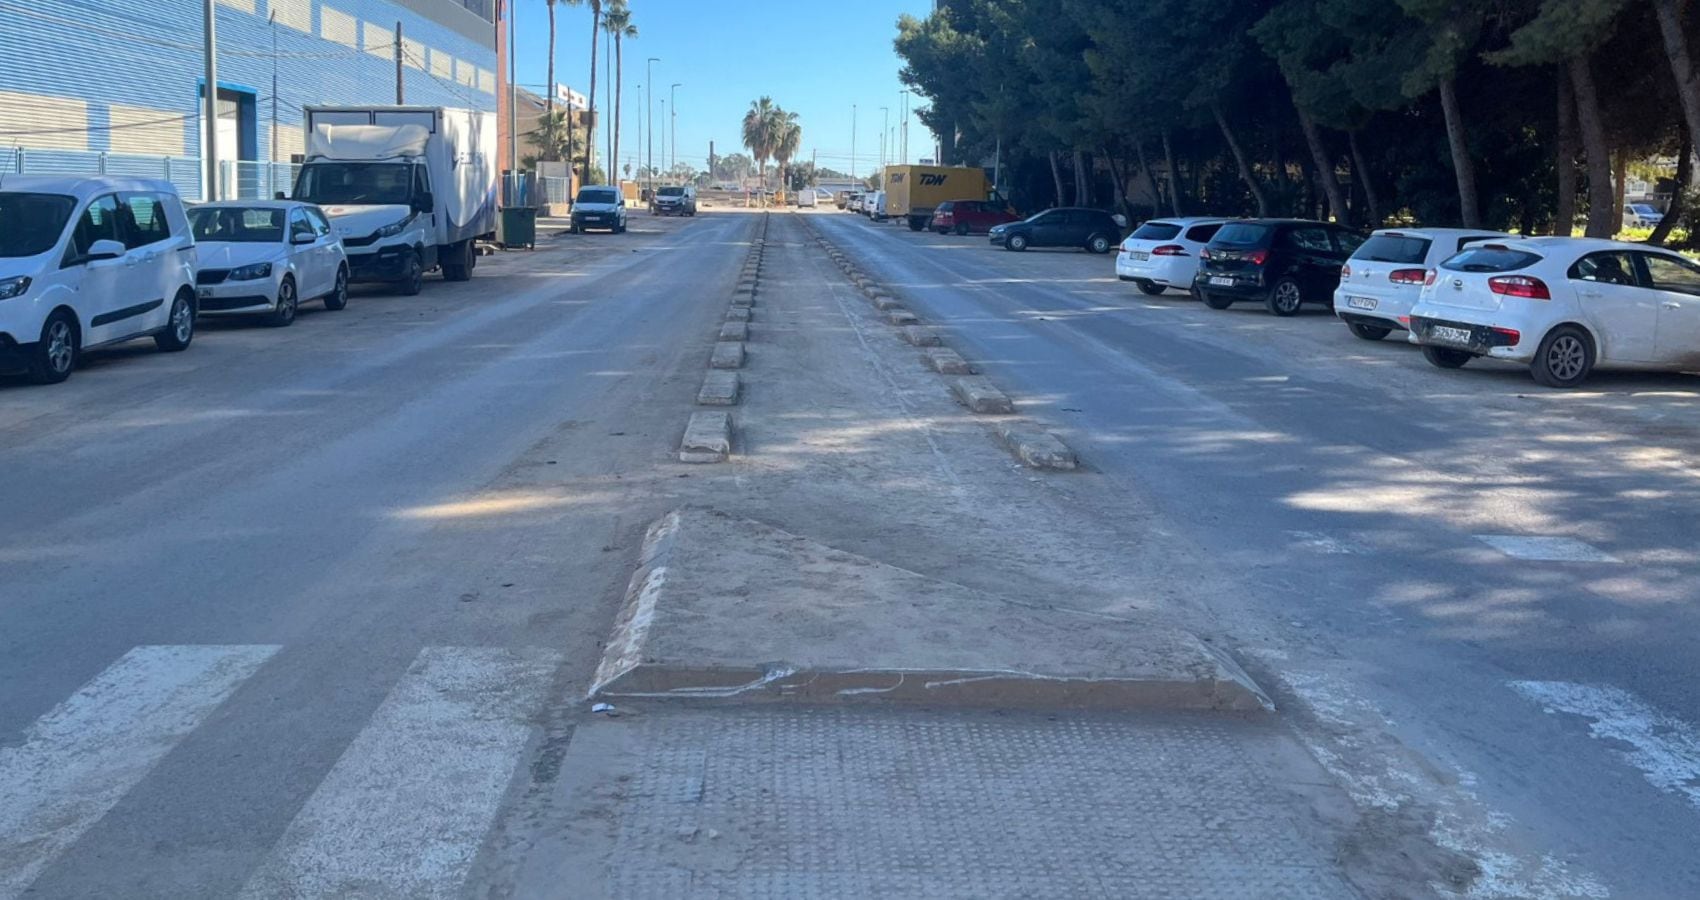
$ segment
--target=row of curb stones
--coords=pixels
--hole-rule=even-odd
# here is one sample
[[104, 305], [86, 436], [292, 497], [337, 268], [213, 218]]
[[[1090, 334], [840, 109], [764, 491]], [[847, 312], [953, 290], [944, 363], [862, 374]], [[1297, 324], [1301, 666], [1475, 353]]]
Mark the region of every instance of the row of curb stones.
[[726, 319], [720, 328], [697, 399], [698, 406], [717, 408], [696, 411], [690, 416], [679, 450], [679, 461], [687, 463], [714, 463], [726, 461], [731, 453], [734, 428], [733, 415], [725, 408], [737, 406], [742, 398], [742, 381], [740, 373], [747, 359], [746, 347], [763, 265], [770, 215], [764, 212], [732, 297]]
[[1020, 463], [1030, 468], [1072, 471], [1079, 466], [1078, 457], [1062, 441], [1038, 424], [1016, 417], [1013, 401], [957, 352], [946, 346], [938, 334], [883, 286], [868, 275], [841, 249], [832, 243], [805, 216], [804, 221], [819, 245], [844, 274], [873, 305], [906, 343], [921, 350], [921, 359], [926, 368], [950, 379], [948, 386], [952, 397], [972, 412], [981, 415], [1009, 417], [998, 422], [996, 432], [1001, 442]]

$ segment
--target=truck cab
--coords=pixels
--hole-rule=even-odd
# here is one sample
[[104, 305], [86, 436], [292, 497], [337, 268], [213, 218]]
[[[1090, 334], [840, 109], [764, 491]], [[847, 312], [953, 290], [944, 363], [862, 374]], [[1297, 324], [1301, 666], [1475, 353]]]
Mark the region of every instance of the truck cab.
[[493, 120], [481, 112], [430, 107], [309, 107], [306, 112], [309, 131], [306, 161], [296, 181], [292, 198], [317, 204], [329, 217], [346, 250], [352, 282], [391, 282], [405, 295], [420, 292], [426, 271], [440, 269], [446, 281], [468, 280], [476, 261], [475, 240], [494, 231], [495, 179], [490, 163], [494, 147]]

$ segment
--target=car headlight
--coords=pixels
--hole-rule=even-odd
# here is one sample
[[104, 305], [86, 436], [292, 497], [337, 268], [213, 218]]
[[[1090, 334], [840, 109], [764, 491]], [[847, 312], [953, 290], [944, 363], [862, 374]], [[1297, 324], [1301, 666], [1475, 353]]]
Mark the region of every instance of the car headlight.
[[411, 216], [377, 229], [373, 234], [374, 238], [383, 238], [392, 237], [400, 234], [409, 223], [412, 217]]
[[272, 273], [272, 263], [265, 262], [242, 266], [231, 271], [228, 276], [229, 281], [245, 281], [269, 278]]
[[32, 280], [27, 276], [16, 276], [0, 280], [0, 300], [9, 299], [19, 297], [28, 292]]

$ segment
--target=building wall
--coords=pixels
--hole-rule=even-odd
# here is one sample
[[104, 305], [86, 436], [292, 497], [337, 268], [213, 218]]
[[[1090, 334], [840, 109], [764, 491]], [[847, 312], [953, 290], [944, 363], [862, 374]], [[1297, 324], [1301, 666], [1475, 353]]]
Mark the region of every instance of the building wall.
[[[76, 151], [191, 157], [200, 156], [200, 100], [203, 75], [201, 0], [154, 0], [148, 3], [107, 0], [0, 0], [0, 58], [10, 61], [0, 68], [0, 168], [16, 146], [32, 157], [74, 156]], [[402, 22], [405, 100], [410, 104], [496, 109], [496, 53], [490, 24], [475, 13], [489, 4], [466, 0], [217, 0], [218, 75], [221, 97], [236, 102], [239, 159], [271, 159], [273, 150], [271, 82], [276, 69], [277, 159], [301, 152], [303, 105], [395, 102], [394, 27]]]

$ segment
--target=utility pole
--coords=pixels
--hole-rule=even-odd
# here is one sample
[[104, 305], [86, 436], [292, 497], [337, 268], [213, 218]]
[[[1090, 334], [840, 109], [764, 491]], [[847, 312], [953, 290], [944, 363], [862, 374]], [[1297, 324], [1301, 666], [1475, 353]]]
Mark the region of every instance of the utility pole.
[[[516, 3], [508, 3], [510, 21], [507, 28], [509, 75], [508, 79], [509, 99], [508, 105], [509, 121], [509, 139], [510, 159], [509, 172], [518, 173], [518, 151], [519, 135], [517, 131], [517, 94], [515, 40], [517, 17]], [[547, 91], [553, 94], [556, 87], [552, 84], [547, 86]], [[571, 132], [570, 125], [571, 109], [567, 113], [569, 124], [569, 146]], [[571, 173], [569, 164], [568, 184], [571, 188]]]
[[[277, 92], [278, 88], [277, 77], [278, 55], [276, 21], [276, 12], [274, 8], [268, 16], [268, 24], [271, 30], [272, 54], [271, 58], [272, 70], [271, 74], [270, 125], [271, 162], [277, 162], [279, 146], [277, 128]], [[271, 172], [271, 167], [267, 166], [268, 178]], [[274, 187], [268, 183], [268, 189]]]
[[[644, 116], [640, 114], [637, 118], [637, 139], [636, 144], [639, 149], [637, 152], [638, 162], [638, 174], [641, 180], [642, 161], [643, 155], [641, 149], [643, 145], [644, 125]], [[640, 102], [643, 96], [643, 85], [640, 84], [636, 86], [636, 92]]]
[[669, 171], [677, 167], [677, 112], [676, 91], [683, 83], [672, 83], [671, 88], [671, 96], [673, 101], [671, 107], [671, 122], [670, 126], [671, 140], [671, 153], [672, 161]]
[[901, 136], [902, 144], [902, 164], [906, 165], [910, 162], [907, 150], [907, 142], [909, 122], [909, 101], [910, 91], [905, 90], [901, 92], [903, 97], [903, 112]]
[[887, 133], [889, 129], [889, 107], [881, 106], [882, 116], [881, 146], [880, 163], [881, 172], [889, 162], [889, 158], [887, 150], [886, 139]]
[[711, 185], [715, 178], [716, 158], [716, 150], [714, 141], [710, 140], [709, 144], [708, 165], [708, 177]]
[[394, 55], [395, 65], [395, 82], [396, 104], [401, 105], [405, 104], [404, 83], [404, 71], [402, 22], [397, 20], [395, 28], [395, 51]]
[[667, 100], [664, 98], [659, 102], [662, 110], [662, 132], [661, 139], [663, 154], [663, 168], [667, 170], [666, 161], [666, 154], [667, 144], [666, 140], [667, 126]]
[[856, 155], [856, 136], [857, 106], [853, 103], [852, 130], [852, 148], [850, 170], [850, 174], [853, 180], [857, 180], [856, 168], [857, 164]]
[[215, 20], [216, 16], [215, 0], [204, 0], [204, 111], [205, 121], [203, 132], [206, 191], [202, 198], [209, 201], [218, 199], [218, 174], [217, 131], [218, 121]]
[[650, 188], [653, 192], [654, 173], [653, 158], [654, 127], [653, 71], [652, 67], [654, 62], [661, 61], [660, 58], [650, 57], [646, 64], [646, 82], [649, 86], [646, 107], [646, 112], [649, 122], [649, 127], [646, 132], [648, 136], [647, 155], [647, 167], [649, 171], [649, 182]]

